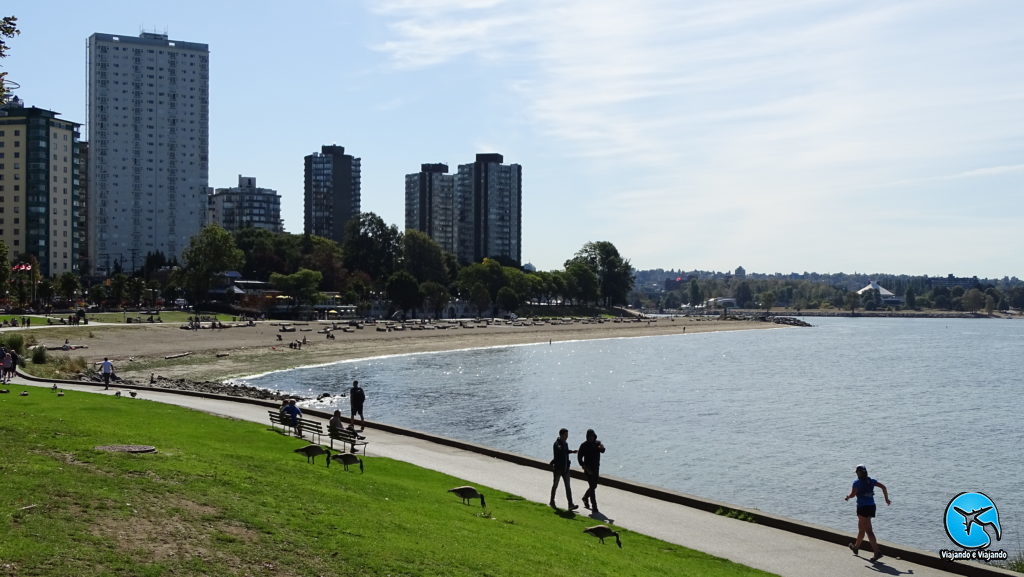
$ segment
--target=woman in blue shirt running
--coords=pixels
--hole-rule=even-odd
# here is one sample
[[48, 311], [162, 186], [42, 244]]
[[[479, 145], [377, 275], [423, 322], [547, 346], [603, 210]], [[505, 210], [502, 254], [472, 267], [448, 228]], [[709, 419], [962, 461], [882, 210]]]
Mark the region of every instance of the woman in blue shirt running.
[[871, 519], [875, 516], [876, 508], [874, 500], [874, 486], [882, 490], [886, 504], [891, 505], [886, 486], [874, 479], [869, 477], [865, 465], [858, 465], [855, 471], [858, 478], [853, 483], [851, 491], [845, 500], [857, 497], [858, 534], [855, 542], [848, 545], [856, 556], [866, 533], [874, 555], [871, 559], [872, 562], [879, 560], [882, 556], [873, 531]]

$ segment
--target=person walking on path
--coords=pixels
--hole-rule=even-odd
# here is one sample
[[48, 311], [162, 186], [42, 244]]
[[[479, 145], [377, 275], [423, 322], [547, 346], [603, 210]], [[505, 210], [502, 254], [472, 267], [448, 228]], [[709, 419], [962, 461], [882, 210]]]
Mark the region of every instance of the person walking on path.
[[560, 480], [564, 483], [569, 512], [578, 509], [578, 505], [573, 503], [570, 482], [570, 454], [578, 452], [569, 448], [567, 441], [569, 432], [567, 428], [561, 428], [558, 436], [553, 445], [553, 459], [551, 463], [553, 471], [553, 485], [552, 485], [549, 505], [553, 508], [557, 508], [555, 501], [555, 496]]
[[583, 496], [583, 506], [595, 512], [599, 512], [596, 500], [596, 488], [598, 484], [601, 454], [605, 452], [605, 446], [598, 440], [594, 429], [588, 429], [586, 433], [586, 439], [580, 446], [577, 452], [577, 459], [586, 476], [588, 489]]
[[101, 372], [105, 387], [104, 391], [109, 389], [110, 379], [113, 373], [113, 364], [106, 356], [101, 364]]
[[855, 542], [848, 545], [856, 556], [866, 534], [874, 555], [871, 559], [872, 563], [879, 560], [882, 556], [873, 531], [871, 518], [875, 517], [876, 509], [874, 498], [874, 486], [881, 489], [887, 506], [892, 504], [885, 485], [869, 476], [865, 465], [861, 464], [857, 466], [855, 470], [857, 478], [853, 483], [850, 493], [845, 497], [845, 501], [857, 497], [858, 534]]
[[363, 414], [363, 407], [365, 399], [365, 392], [360, 386], [358, 380], [354, 380], [350, 392], [350, 404], [351, 408], [349, 429], [354, 430], [354, 420], [357, 413], [361, 417], [360, 430], [365, 430], [365, 418]]

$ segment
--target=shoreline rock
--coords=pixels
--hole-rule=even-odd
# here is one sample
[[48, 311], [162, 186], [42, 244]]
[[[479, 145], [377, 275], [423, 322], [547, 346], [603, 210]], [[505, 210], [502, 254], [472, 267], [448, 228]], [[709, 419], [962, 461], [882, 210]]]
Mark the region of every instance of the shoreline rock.
[[[308, 400], [294, 395], [287, 395], [279, 392], [252, 386], [212, 381], [196, 381], [184, 378], [168, 378], [160, 376], [154, 376], [149, 383], [139, 383], [133, 380], [123, 379], [115, 376], [112, 380], [112, 384], [119, 384], [124, 386], [143, 387], [182, 391], [189, 391], [248, 398], [267, 400], [281, 400], [285, 399]], [[102, 383], [102, 378], [96, 374], [80, 374], [79, 381], [94, 383]]]

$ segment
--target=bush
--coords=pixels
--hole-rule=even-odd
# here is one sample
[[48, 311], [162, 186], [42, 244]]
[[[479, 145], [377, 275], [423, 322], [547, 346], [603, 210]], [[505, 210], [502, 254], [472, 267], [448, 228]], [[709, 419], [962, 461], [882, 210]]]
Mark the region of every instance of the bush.
[[22, 355], [24, 352], [25, 343], [24, 338], [20, 333], [8, 333], [0, 337], [0, 345], [1, 345], [10, 350], [14, 350], [18, 355]]
[[41, 365], [46, 364], [47, 360], [47, 349], [43, 346], [37, 346], [32, 349], [31, 359], [33, 364]]

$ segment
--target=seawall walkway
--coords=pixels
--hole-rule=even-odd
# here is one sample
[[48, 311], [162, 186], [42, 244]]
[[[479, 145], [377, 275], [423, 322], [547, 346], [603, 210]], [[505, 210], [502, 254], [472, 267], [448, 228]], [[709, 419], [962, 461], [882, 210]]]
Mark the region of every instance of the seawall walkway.
[[[612, 478], [602, 479], [599, 501], [603, 513], [590, 515], [596, 522], [609, 524], [787, 577], [840, 577], [882, 574], [921, 577], [947, 577], [951, 575], [994, 576], [1017, 576], [1021, 574], [974, 563], [956, 563], [940, 560], [937, 554], [879, 541], [885, 556], [877, 563], [871, 563], [869, 549], [854, 557], [845, 544], [853, 541], [853, 535], [753, 511], [759, 522], [752, 523], [714, 514], [717, 507], [735, 507]], [[552, 476], [547, 464], [536, 459], [367, 421], [368, 457], [382, 456], [411, 463], [541, 503], [548, 503]], [[217, 415], [269, 425], [267, 409], [276, 409], [276, 404], [258, 400], [122, 386], [104, 392], [102, 385], [57, 381], [62, 389], [112, 395], [118, 390], [138, 389], [140, 399], [177, 405]], [[24, 384], [49, 388], [54, 381], [32, 382], [20, 376], [9, 388]], [[587, 486], [574, 478], [573, 487], [577, 502]], [[318, 417], [326, 427], [327, 413], [305, 410], [306, 417]], [[564, 490], [559, 490], [558, 502], [564, 506]], [[629, 534], [623, 534], [624, 547], [628, 547]], [[577, 514], [587, 515], [590, 511], [579, 509]], [[133, 402], [130, 398], [111, 402]], [[851, 514], [851, 528], [856, 522]]]

